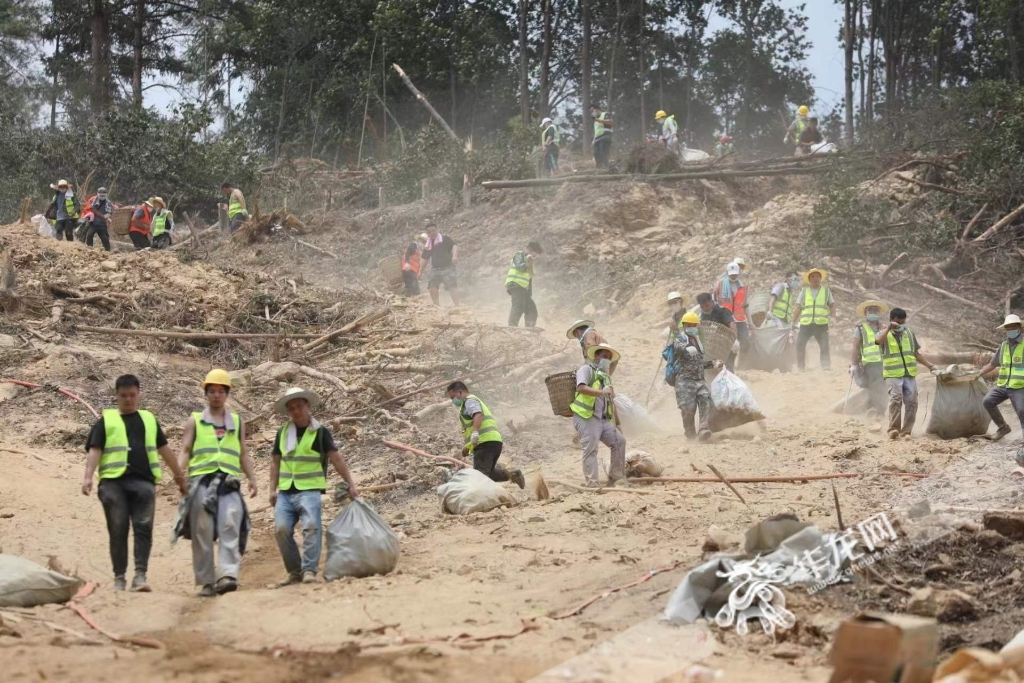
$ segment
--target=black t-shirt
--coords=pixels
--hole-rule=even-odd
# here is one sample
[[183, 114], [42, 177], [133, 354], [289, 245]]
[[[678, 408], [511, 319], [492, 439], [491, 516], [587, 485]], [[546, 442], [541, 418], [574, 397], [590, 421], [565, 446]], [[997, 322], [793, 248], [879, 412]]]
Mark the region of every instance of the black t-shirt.
[[441, 242], [424, 251], [424, 257], [429, 259], [433, 268], [437, 269], [451, 267], [452, 263], [452, 253], [455, 243], [449, 236], [442, 236]]
[[701, 320], [709, 320], [727, 326], [735, 321], [731, 312], [720, 305], [716, 304], [710, 312], [701, 311]]
[[[321, 466], [326, 476], [328, 460], [327, 453], [337, 450], [332, 436], [326, 427], [320, 426], [313, 442], [312, 450], [320, 455]], [[283, 430], [285, 429], [286, 425], [279, 428], [274, 443], [272, 451], [272, 456], [282, 456], [280, 445]], [[301, 442], [307, 428], [296, 426], [296, 443]], [[285, 492], [294, 492], [299, 490], [294, 486], [294, 482]]]
[[[145, 441], [145, 426], [139, 413], [135, 412], [120, 416], [124, 422], [129, 445], [126, 471], [122, 477], [137, 477], [151, 482], [155, 481], [149, 462]], [[102, 450], [105, 446], [105, 426], [104, 419], [102, 416], [93, 426], [87, 439], [86, 450], [95, 447]], [[158, 422], [156, 442], [158, 448], [165, 446], [169, 443]]]
[[800, 134], [798, 142], [803, 143], [817, 144], [823, 142], [823, 137], [819, 129], [812, 130], [807, 128]]

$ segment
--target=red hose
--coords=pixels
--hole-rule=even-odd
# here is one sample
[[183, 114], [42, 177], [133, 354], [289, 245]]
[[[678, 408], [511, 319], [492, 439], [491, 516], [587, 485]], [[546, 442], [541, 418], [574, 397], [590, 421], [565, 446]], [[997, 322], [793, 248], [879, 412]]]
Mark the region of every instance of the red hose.
[[[57, 387], [56, 390], [60, 393], [84, 405], [96, 418], [100, 417], [99, 413], [85, 400], [73, 393], [63, 388]], [[0, 382], [9, 383], [29, 388], [40, 388], [39, 384], [12, 379], [4, 378]]]

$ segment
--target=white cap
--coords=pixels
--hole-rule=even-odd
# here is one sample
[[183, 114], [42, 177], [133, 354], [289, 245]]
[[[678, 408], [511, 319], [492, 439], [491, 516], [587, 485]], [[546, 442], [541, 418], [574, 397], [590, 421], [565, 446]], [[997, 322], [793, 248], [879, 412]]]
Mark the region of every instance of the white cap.
[[1008, 326], [1014, 324], [1021, 325], [1022, 323], [1021, 318], [1015, 314], [1011, 314], [1006, 316], [1003, 324], [996, 329], [1004, 329]]
[[544, 118], [541, 123], [541, 127], [542, 127], [548, 124], [553, 123], [552, 119], [548, 118]]
[[673, 291], [668, 294], [666, 302], [670, 303], [677, 300], [682, 301], [683, 297], [681, 293], [677, 291]]
[[735, 262], [727, 265], [726, 271], [727, 275], [739, 275], [741, 271], [741, 266]]

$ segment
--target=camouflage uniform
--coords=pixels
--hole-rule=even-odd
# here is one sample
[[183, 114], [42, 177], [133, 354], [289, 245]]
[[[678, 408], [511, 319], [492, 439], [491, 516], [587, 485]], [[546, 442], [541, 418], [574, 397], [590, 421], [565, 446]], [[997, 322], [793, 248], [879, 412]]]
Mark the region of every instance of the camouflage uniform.
[[[677, 405], [681, 412], [687, 438], [698, 436], [703, 439], [710, 435], [708, 421], [711, 408], [710, 392], [704, 379], [704, 370], [713, 366], [713, 361], [704, 359], [704, 350], [698, 339], [688, 337], [683, 333], [676, 337], [674, 344], [675, 365], [679, 368], [676, 378], [675, 389]], [[694, 418], [699, 411], [699, 424], [695, 432], [694, 426]]]

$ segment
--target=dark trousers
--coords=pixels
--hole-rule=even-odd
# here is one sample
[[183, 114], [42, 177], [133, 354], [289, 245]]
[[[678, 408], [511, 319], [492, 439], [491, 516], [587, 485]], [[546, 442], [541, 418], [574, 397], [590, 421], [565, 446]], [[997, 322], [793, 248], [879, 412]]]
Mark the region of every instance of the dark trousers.
[[998, 405], [1009, 399], [1021, 425], [1022, 430], [1024, 430], [1024, 389], [1011, 389], [995, 386], [989, 390], [982, 403], [998, 428], [1008, 425], [999, 410]]
[[135, 231], [130, 231], [129, 236], [136, 250], [142, 250], [151, 246], [149, 236]]
[[74, 241], [74, 230], [77, 223], [77, 219], [67, 219], [57, 220], [55, 226], [57, 240], [62, 240], [62, 234], [66, 239], [66, 241]]
[[[740, 344], [740, 350], [746, 352], [749, 348], [749, 330], [747, 322], [736, 322], [736, 327], [737, 339]], [[735, 365], [738, 353], [730, 351], [725, 363], [726, 368], [731, 372], [735, 372]]]
[[820, 366], [825, 369], [830, 367], [829, 325], [808, 324], [810, 325], [801, 325], [796, 340], [796, 357], [798, 369], [805, 369], [806, 353], [806, 348], [809, 340], [813, 337], [819, 345], [820, 357]]
[[511, 298], [511, 305], [508, 323], [509, 326], [518, 327], [520, 319], [525, 316], [525, 323], [526, 327], [535, 327], [538, 316], [538, 311], [535, 302], [533, 301], [531, 291], [516, 285], [510, 285], [507, 290]]
[[406, 296], [418, 296], [421, 292], [418, 277], [412, 270], [406, 270], [402, 272], [405, 289]]
[[502, 451], [503, 446], [502, 442], [487, 442], [478, 444], [474, 447], [473, 456], [473, 468], [483, 473], [496, 482], [503, 482], [509, 480], [508, 473], [504, 467], [497, 464], [499, 458]]
[[134, 533], [134, 564], [136, 573], [147, 572], [152, 543], [153, 522], [155, 509], [155, 484], [136, 477], [122, 477], [115, 479], [101, 479], [98, 488], [98, 496], [103, 506], [109, 535], [109, 548], [115, 576], [124, 576], [127, 570], [128, 556], [128, 532], [130, 523]]
[[169, 232], [165, 232], [152, 239], [152, 249], [162, 249], [171, 246], [172, 242], [172, 238]]
[[595, 163], [598, 168], [607, 168], [609, 164], [611, 143], [611, 136], [607, 134], [593, 141], [593, 152]]
[[99, 236], [104, 249], [109, 252], [111, 249], [108, 228], [106, 225], [100, 225], [93, 223], [89, 225], [86, 236], [86, 242], [87, 246], [92, 247], [94, 244], [94, 237]]

